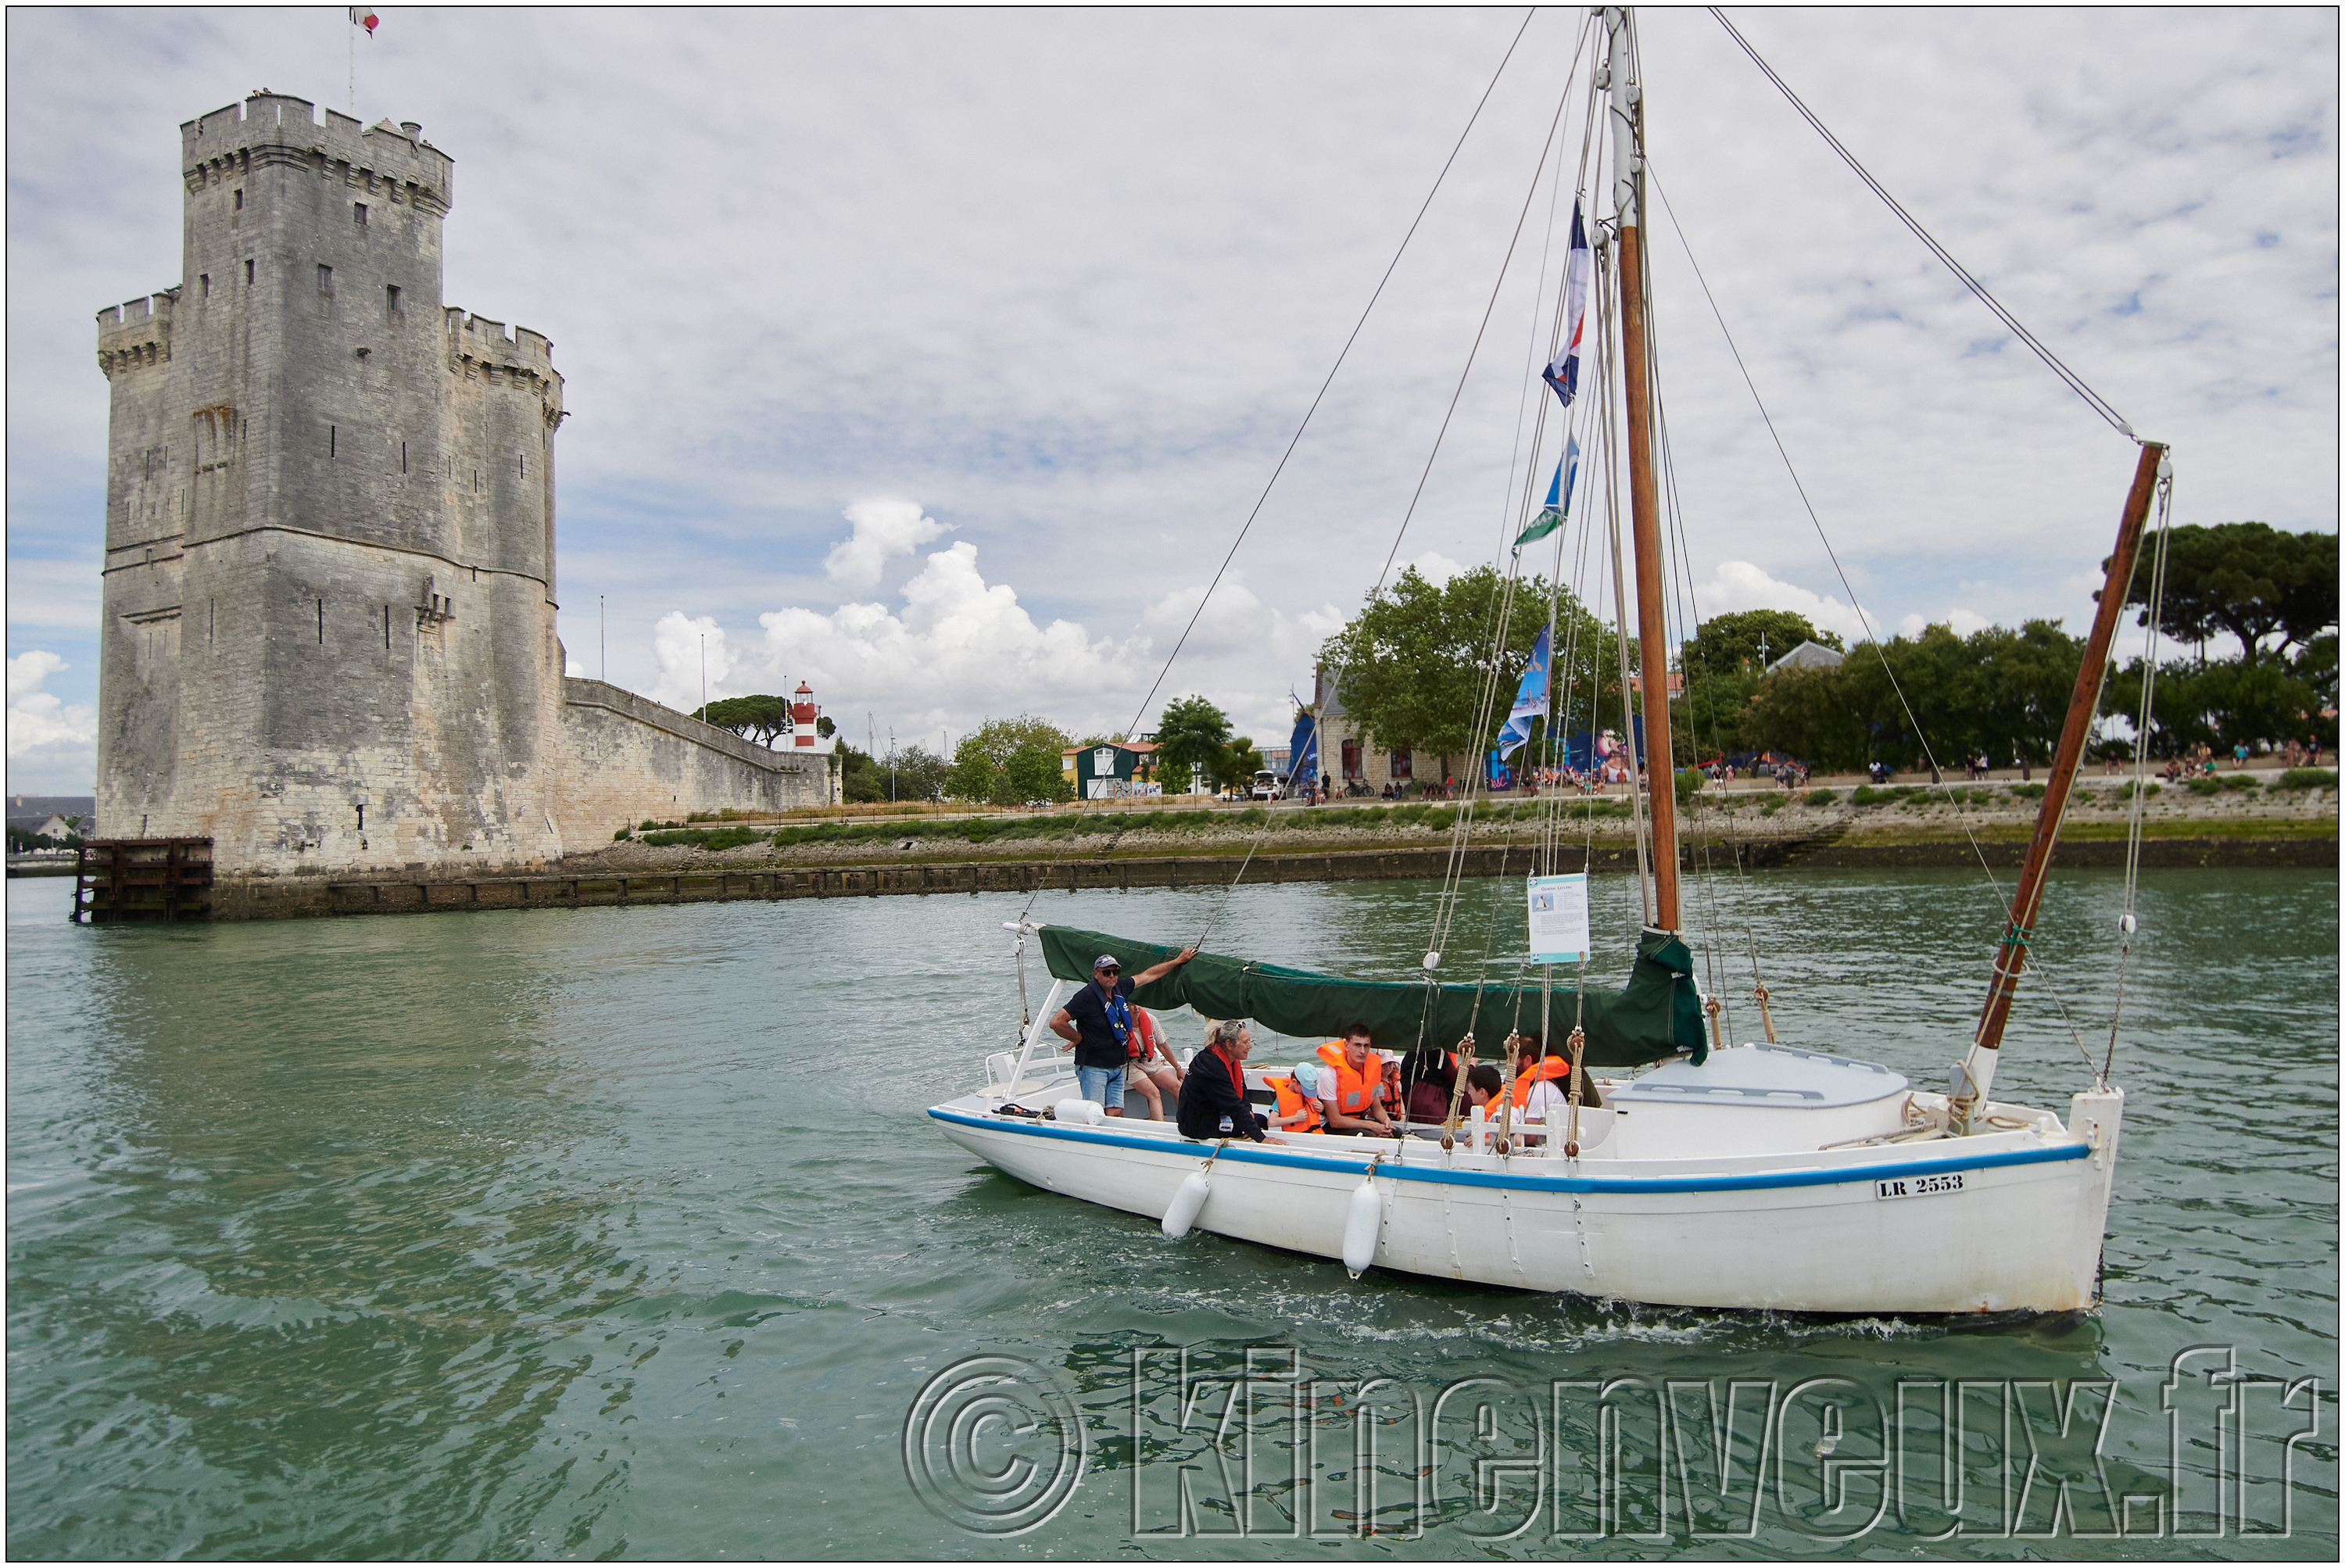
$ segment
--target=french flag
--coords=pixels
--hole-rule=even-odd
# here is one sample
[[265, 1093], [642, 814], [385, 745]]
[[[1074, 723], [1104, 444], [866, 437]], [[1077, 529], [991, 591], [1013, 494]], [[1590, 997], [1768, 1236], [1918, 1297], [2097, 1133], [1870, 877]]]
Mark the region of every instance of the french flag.
[[1576, 200], [1567, 266], [1565, 347], [1543, 372], [1543, 378], [1554, 390], [1565, 407], [1570, 406], [1576, 392], [1592, 260], [1585, 233], [1579, 204]]

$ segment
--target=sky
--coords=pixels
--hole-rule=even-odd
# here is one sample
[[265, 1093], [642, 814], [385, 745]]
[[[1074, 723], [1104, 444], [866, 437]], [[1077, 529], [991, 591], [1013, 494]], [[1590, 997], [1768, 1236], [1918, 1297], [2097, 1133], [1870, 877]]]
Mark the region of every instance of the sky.
[[[549, 336], [572, 414], [558, 439], [558, 623], [571, 667], [687, 708], [712, 697], [810, 686], [852, 742], [946, 744], [988, 718], [1037, 713], [1079, 736], [1152, 726], [1163, 701], [1202, 692], [1261, 744], [1284, 740], [1318, 648], [1396, 558], [1436, 575], [1493, 560], [1522, 499], [1521, 438], [1561, 243], [1537, 169], [1586, 11], [1538, 11], [1177, 661], [1163, 667], [1519, 28], [1522, 10], [403, 10], [357, 46], [356, 114], [415, 122], [457, 165], [443, 300]], [[1732, 11], [1743, 33], [1891, 191], [2141, 433], [2176, 446], [2175, 521], [2335, 529], [2338, 518], [2338, 19], [2334, 10]], [[2050, 616], [2082, 632], [2136, 453], [2014, 341], [1855, 179], [1703, 12], [1645, 12], [1640, 46], [1657, 209], [1646, 228], [1690, 614], [1781, 606], [1842, 633], [1977, 626]], [[7, 789], [86, 793], [93, 771], [107, 384], [93, 361], [96, 311], [180, 281], [178, 125], [265, 86], [350, 112], [344, 9], [12, 11], [7, 30]], [[1815, 510], [1812, 523], [1695, 280], [1699, 266]]]

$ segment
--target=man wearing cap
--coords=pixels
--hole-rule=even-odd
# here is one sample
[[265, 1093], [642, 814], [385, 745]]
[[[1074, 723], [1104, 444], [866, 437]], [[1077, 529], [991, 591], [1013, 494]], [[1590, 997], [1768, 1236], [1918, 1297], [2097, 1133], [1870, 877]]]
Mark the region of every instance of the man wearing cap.
[[1129, 996], [1193, 959], [1199, 950], [1193, 946], [1133, 977], [1121, 977], [1119, 959], [1104, 952], [1092, 964], [1092, 979], [1051, 1018], [1050, 1027], [1074, 1049], [1081, 1097], [1103, 1105], [1107, 1115], [1121, 1117], [1125, 1066], [1130, 1058], [1127, 1042], [1134, 1024]]

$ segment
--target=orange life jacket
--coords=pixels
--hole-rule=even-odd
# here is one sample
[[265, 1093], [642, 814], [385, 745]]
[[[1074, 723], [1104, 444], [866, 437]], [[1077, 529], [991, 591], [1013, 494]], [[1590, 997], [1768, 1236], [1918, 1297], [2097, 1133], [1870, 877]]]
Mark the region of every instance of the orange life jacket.
[[1380, 1101], [1384, 1092], [1384, 1064], [1380, 1055], [1372, 1049], [1367, 1053], [1365, 1071], [1355, 1071], [1349, 1065], [1343, 1042], [1331, 1042], [1318, 1048], [1319, 1058], [1335, 1070], [1339, 1088], [1335, 1099], [1337, 1108], [1346, 1115], [1362, 1116], [1368, 1106]]
[[1275, 1091], [1277, 1116], [1282, 1119], [1302, 1112], [1305, 1117], [1302, 1122], [1285, 1128], [1289, 1132], [1307, 1133], [1319, 1131], [1323, 1120], [1315, 1099], [1307, 1099], [1299, 1093], [1291, 1075], [1265, 1076], [1264, 1083]]
[[1128, 1059], [1138, 1060], [1152, 1054], [1152, 1048], [1162, 1045], [1162, 1030], [1148, 1009], [1132, 1006], [1132, 1025], [1128, 1033], [1126, 1043]]
[[1533, 1084], [1539, 1080], [1557, 1080], [1566, 1077], [1569, 1072], [1569, 1060], [1558, 1056], [1551, 1056], [1543, 1059], [1538, 1065], [1522, 1073], [1516, 1080], [1512, 1087], [1512, 1098], [1515, 1107], [1519, 1110], [1526, 1107]]

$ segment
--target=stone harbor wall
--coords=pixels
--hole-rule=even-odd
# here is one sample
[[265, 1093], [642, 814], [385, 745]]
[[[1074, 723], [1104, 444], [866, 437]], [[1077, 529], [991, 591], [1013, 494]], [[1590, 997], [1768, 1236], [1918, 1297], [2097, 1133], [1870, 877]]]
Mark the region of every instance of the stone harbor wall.
[[682, 820], [691, 812], [726, 809], [765, 812], [835, 803], [838, 780], [827, 754], [801, 757], [777, 752], [603, 681], [566, 678], [563, 715], [563, 777], [556, 813], [573, 853], [609, 840], [617, 829], [648, 820]]

